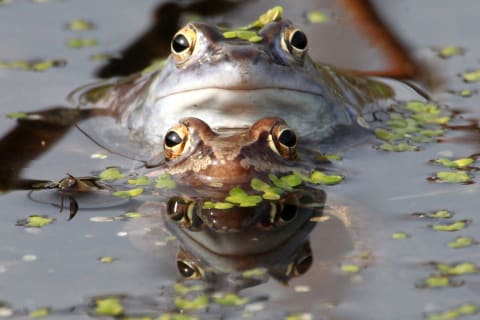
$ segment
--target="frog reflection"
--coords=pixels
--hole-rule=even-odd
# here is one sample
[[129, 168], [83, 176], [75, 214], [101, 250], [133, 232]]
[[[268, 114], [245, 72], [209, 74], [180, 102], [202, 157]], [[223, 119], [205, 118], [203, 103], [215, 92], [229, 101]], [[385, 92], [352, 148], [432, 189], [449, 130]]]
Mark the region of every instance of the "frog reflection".
[[203, 198], [192, 199], [179, 197], [171, 198], [166, 205], [159, 203], [147, 203], [139, 209], [152, 219], [162, 214], [166, 228], [180, 241], [177, 256], [177, 268], [181, 276], [187, 279], [199, 279], [208, 281], [212, 285], [223, 286], [233, 283], [236, 288], [254, 285], [266, 280], [266, 274], [250, 277], [242, 277], [240, 272], [263, 267], [269, 275], [286, 284], [290, 278], [302, 275], [310, 268], [313, 258], [308, 239], [308, 235], [318, 223], [318, 219], [322, 216], [326, 198], [324, 191], [310, 188], [302, 188], [285, 194], [277, 201], [266, 200], [254, 207], [241, 207], [237, 206], [227, 209], [204, 208], [203, 204], [208, 200]]
[[171, 127], [181, 118], [194, 116], [217, 128], [226, 127], [230, 128], [249, 127], [260, 118], [274, 116], [285, 119], [303, 138], [318, 142], [332, 135], [339, 127], [358, 127], [367, 125], [360, 114], [379, 108], [379, 103], [389, 102], [394, 93], [390, 86], [380, 80], [366, 77], [355, 77], [341, 72], [330, 66], [317, 64], [308, 55], [308, 40], [304, 32], [293, 25], [290, 21], [281, 19], [281, 11], [265, 22], [251, 29], [252, 39], [244, 40], [214, 26], [199, 22], [191, 23], [178, 31], [171, 41], [171, 54], [162, 67], [158, 67], [130, 77], [88, 86], [74, 92], [71, 97], [84, 108], [107, 109], [120, 125], [119, 131], [128, 131], [132, 138], [154, 149], [161, 144], [167, 128]]

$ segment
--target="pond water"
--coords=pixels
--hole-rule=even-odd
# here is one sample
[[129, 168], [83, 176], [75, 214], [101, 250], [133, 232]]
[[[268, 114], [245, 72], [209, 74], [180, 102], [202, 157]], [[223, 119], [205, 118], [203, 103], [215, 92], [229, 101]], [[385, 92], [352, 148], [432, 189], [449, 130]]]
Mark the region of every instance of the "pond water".
[[[273, 279], [240, 291], [239, 296], [249, 298], [235, 306], [226, 306], [216, 301], [197, 311], [184, 307], [185, 314], [207, 319], [286, 319], [450, 319], [443, 313], [452, 309], [453, 315], [467, 319], [479, 317], [471, 314], [480, 304], [480, 283], [475, 266], [480, 264], [480, 255], [476, 244], [462, 248], [452, 248], [451, 243], [460, 236], [479, 240], [478, 209], [478, 174], [470, 169], [472, 183], [437, 183], [426, 180], [440, 171], [453, 171], [428, 161], [441, 158], [464, 158], [480, 151], [480, 132], [473, 119], [479, 119], [478, 82], [465, 83], [458, 74], [478, 68], [480, 44], [475, 33], [479, 26], [475, 15], [480, 6], [475, 0], [456, 1], [373, 1], [384, 20], [396, 33], [424, 69], [434, 100], [460, 113], [453, 124], [474, 124], [467, 130], [447, 130], [439, 143], [422, 143], [420, 151], [384, 152], [371, 147], [382, 143], [376, 139], [340, 151], [343, 160], [332, 163], [346, 177], [343, 183], [322, 188], [326, 195], [325, 219], [310, 234], [310, 243], [314, 261], [304, 275], [290, 279], [287, 286]], [[165, 319], [180, 311], [173, 300], [183, 297], [175, 283], [181, 283], [176, 261], [177, 244], [164, 229], [163, 220], [148, 214], [148, 203], [142, 205], [147, 215], [133, 219], [113, 219], [128, 212], [137, 211], [144, 200], [111, 199], [100, 194], [78, 199], [80, 210], [70, 222], [68, 206], [60, 213], [58, 196], [53, 189], [34, 192], [19, 190], [5, 192], [0, 198], [0, 318], [24, 319], [43, 316], [44, 308], [48, 308], [47, 319], [79, 319], [99, 317], [99, 301], [111, 306], [109, 314], [141, 319], [157, 318]], [[91, 58], [100, 53], [114, 54], [128, 47], [139, 47], [147, 61], [164, 50], [143, 45], [152, 35], [154, 17], [170, 12], [157, 1], [57, 1], [42, 3], [14, 0], [0, 6], [0, 61], [47, 59], [66, 60], [66, 65], [39, 72], [8, 68], [0, 69], [1, 88], [0, 101], [3, 113], [36, 111], [68, 105], [64, 97], [74, 89], [102, 77], [123, 74], [144, 68], [149, 62], [134, 57], [125, 70], [121, 68], [123, 59], [112, 65]], [[4, 164], [1, 170], [4, 190], [16, 178], [60, 181], [68, 173], [78, 177], [87, 176], [111, 166], [133, 169], [141, 164], [113, 154], [103, 159], [91, 155], [107, 153], [75, 128], [23, 128], [12, 119], [1, 117], [2, 138], [0, 148]], [[303, 13], [316, 9], [326, 13], [331, 21], [319, 25], [309, 24], [305, 27], [315, 59], [350, 69], [380, 69], [385, 63], [350, 21], [341, 1], [305, 1], [293, 8], [282, 1], [285, 16], [304, 24]], [[254, 4], [247, 2], [230, 10], [224, 8], [226, 1], [199, 13], [214, 12], [209, 17], [212, 21], [243, 25], [274, 5], [269, 1]], [[46, 215], [56, 221], [41, 228], [26, 228], [16, 223], [32, 215]], [[88, 31], [71, 31], [65, 26], [78, 18], [93, 21], [95, 28]], [[440, 59], [435, 50], [451, 45], [463, 47], [465, 52], [447, 59]], [[81, 48], [71, 48], [67, 44], [72, 38], [97, 39], [98, 45]], [[450, 218], [422, 217], [440, 210], [447, 210], [455, 214]], [[435, 230], [430, 226], [456, 223], [458, 231]], [[117, 300], [122, 303], [123, 312], [114, 312]], [[458, 93], [465, 89], [473, 90], [468, 98]], [[218, 265], [233, 263], [219, 259]]]

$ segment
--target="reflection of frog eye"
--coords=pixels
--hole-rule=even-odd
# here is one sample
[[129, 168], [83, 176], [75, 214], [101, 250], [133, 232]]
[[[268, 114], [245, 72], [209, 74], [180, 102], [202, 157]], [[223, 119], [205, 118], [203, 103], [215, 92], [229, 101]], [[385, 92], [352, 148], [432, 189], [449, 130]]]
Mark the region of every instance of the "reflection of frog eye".
[[191, 261], [185, 260], [177, 260], [177, 269], [181, 275], [185, 278], [190, 279], [202, 279], [204, 276], [204, 272], [197, 266]]
[[191, 231], [197, 231], [201, 229], [203, 222], [199, 217], [196, 212], [196, 203], [181, 197], [174, 197], [169, 200], [167, 206], [167, 216], [176, 223], [179, 227], [188, 229]]
[[297, 138], [295, 132], [284, 124], [278, 124], [273, 127], [271, 131], [271, 137], [273, 143], [269, 143], [271, 149], [275, 152], [279, 154], [283, 157], [287, 159], [295, 159], [296, 155], [296, 150]]
[[180, 125], [171, 129], [165, 134], [164, 141], [164, 147], [165, 159], [168, 161], [176, 158], [182, 155], [189, 140], [188, 129], [185, 125]]
[[302, 30], [291, 27], [293, 26], [289, 26], [285, 28], [282, 38], [281, 44], [283, 49], [298, 58], [302, 58], [305, 53], [307, 52], [308, 48], [308, 42], [307, 38], [305, 34]]
[[177, 63], [181, 63], [187, 60], [192, 54], [194, 50], [196, 41], [196, 31], [193, 26], [189, 25], [183, 28], [176, 33], [172, 39], [171, 44], [171, 52], [173, 56]]

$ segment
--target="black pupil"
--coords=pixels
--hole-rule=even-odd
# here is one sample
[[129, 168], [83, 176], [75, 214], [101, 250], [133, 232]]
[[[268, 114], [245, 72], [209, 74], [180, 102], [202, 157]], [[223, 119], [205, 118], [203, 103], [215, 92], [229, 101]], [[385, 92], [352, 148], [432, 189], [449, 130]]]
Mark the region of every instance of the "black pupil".
[[287, 129], [283, 131], [282, 132], [278, 138], [278, 141], [284, 145], [290, 148], [296, 145], [296, 136], [295, 134], [292, 130], [288, 129]]
[[181, 143], [182, 141], [182, 139], [175, 131], [171, 131], [167, 133], [165, 137], [165, 145], [170, 148], [175, 146]]
[[306, 35], [301, 31], [298, 30], [293, 33], [293, 34], [290, 41], [292, 46], [300, 50], [304, 50], [307, 46], [307, 44], [308, 44]]
[[189, 48], [189, 43], [186, 37], [182, 34], [177, 34], [172, 40], [172, 46], [173, 50], [177, 53], [180, 53], [185, 50]]
[[184, 277], [188, 278], [194, 275], [196, 271], [187, 264], [181, 261], [177, 261], [177, 268], [180, 274]]

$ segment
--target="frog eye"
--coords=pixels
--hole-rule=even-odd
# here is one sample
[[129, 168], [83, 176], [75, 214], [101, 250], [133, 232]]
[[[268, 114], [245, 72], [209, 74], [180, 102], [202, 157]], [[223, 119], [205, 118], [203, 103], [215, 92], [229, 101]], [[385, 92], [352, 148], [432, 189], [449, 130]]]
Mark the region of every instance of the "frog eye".
[[290, 53], [297, 58], [302, 58], [308, 49], [308, 42], [306, 34], [302, 30], [289, 26], [284, 29], [282, 37], [281, 45], [284, 50]]
[[272, 150], [286, 159], [296, 159], [296, 153], [297, 137], [294, 131], [286, 125], [281, 123], [274, 126], [271, 131], [271, 142], [269, 142], [269, 145]]
[[183, 124], [171, 129], [165, 134], [164, 141], [164, 146], [163, 144], [165, 157], [166, 161], [172, 160], [182, 155], [189, 143], [189, 135], [188, 128]]
[[177, 260], [177, 269], [181, 276], [187, 279], [202, 279], [204, 276], [204, 272], [198, 266], [197, 267], [193, 261], [185, 260], [179, 260], [181, 259]]
[[173, 56], [177, 63], [181, 63], [187, 60], [192, 54], [194, 50], [197, 36], [196, 31], [192, 25], [188, 25], [177, 32], [172, 39], [171, 44], [171, 52]]
[[196, 209], [195, 203], [191, 201], [184, 199], [180, 197], [174, 197], [168, 200], [167, 207], [167, 217], [176, 223], [179, 227], [187, 229], [191, 231], [198, 231], [202, 229], [203, 222], [197, 214], [195, 209]]

